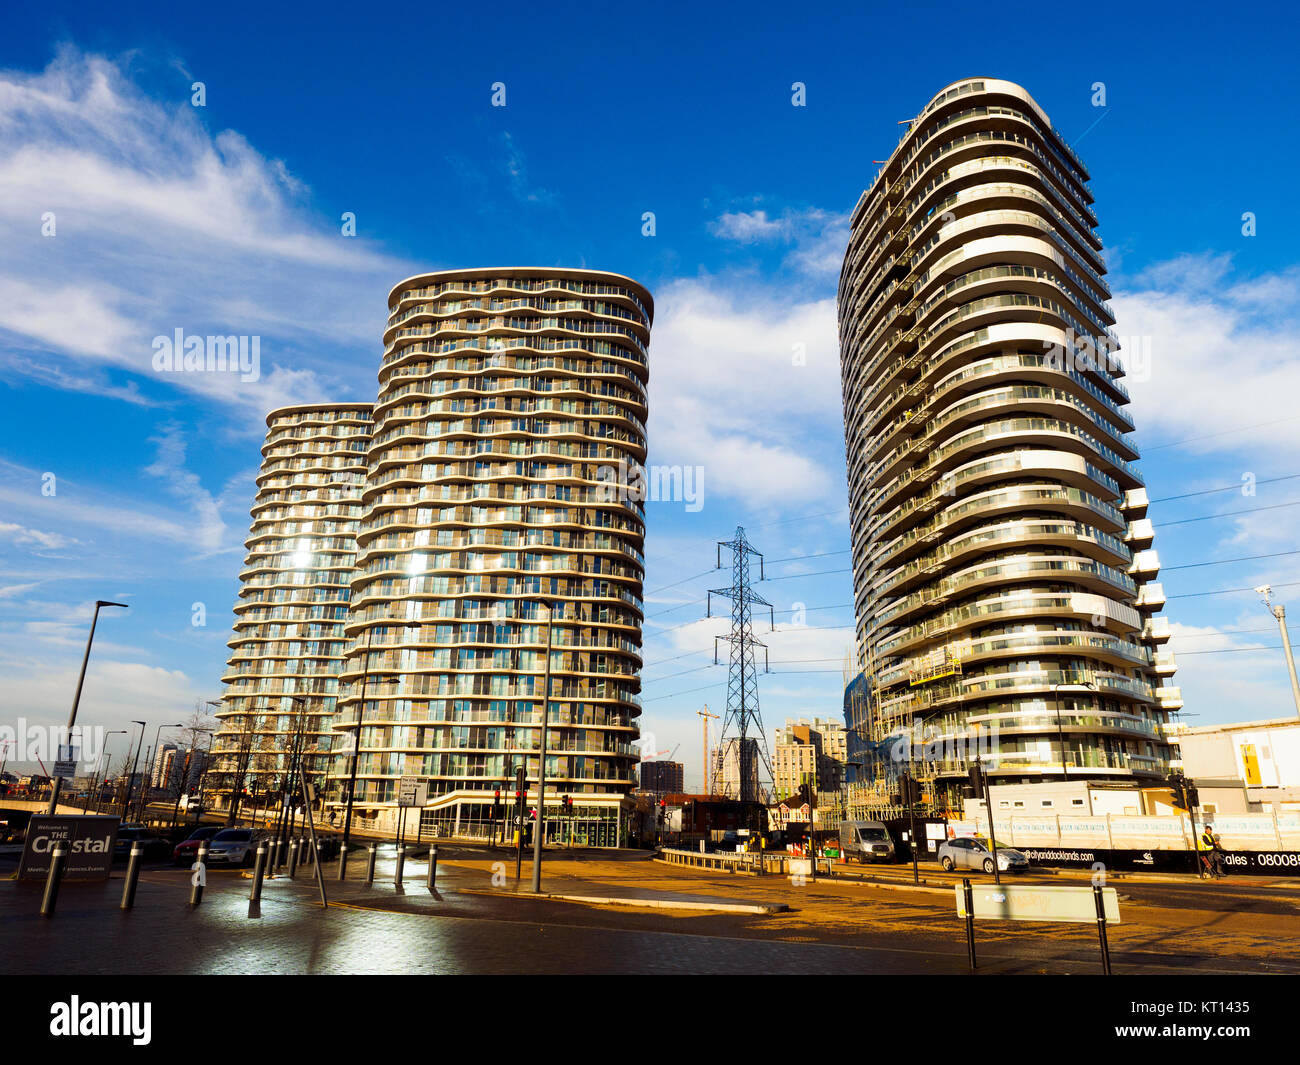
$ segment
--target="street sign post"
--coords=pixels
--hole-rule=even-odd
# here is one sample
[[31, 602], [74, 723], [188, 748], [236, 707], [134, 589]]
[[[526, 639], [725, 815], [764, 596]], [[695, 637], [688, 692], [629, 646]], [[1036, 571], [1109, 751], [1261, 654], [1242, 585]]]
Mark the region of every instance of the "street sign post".
[[1066, 923], [1088, 923], [1096, 920], [1104, 974], [1111, 972], [1106, 924], [1120, 924], [1117, 892], [1112, 888], [1065, 885], [973, 885], [968, 878], [954, 886], [957, 916], [965, 920], [971, 969], [976, 968], [973, 921], [977, 919], [1021, 920]]

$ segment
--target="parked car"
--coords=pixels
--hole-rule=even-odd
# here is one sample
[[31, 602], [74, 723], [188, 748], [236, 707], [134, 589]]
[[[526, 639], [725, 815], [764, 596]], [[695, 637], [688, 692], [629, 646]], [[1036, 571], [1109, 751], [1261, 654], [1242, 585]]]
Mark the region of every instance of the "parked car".
[[[943, 868], [948, 871], [962, 868], [979, 869], [990, 874], [994, 872], [994, 859], [987, 843], [981, 839], [969, 838], [955, 838], [943, 842], [938, 849], [938, 858]], [[998, 847], [997, 852], [997, 867], [999, 871], [1025, 871], [1029, 865], [1027, 857], [1023, 852], [1012, 848]]]
[[171, 844], [145, 827], [127, 826], [118, 828], [114, 850], [114, 859], [128, 860], [134, 845], [139, 844], [143, 850], [143, 858], [148, 859], [166, 858], [171, 853]]
[[840, 825], [840, 842], [845, 862], [854, 859], [862, 863], [870, 861], [893, 861], [895, 857], [894, 844], [886, 826], [882, 822], [866, 821], [842, 821]]
[[199, 845], [203, 840], [209, 840], [223, 829], [219, 826], [205, 826], [197, 829], [187, 838], [175, 846], [172, 854], [174, 865], [191, 865], [196, 858]]
[[266, 832], [245, 828], [223, 828], [209, 839], [208, 863], [251, 866], [254, 860], [257, 844], [266, 837]]

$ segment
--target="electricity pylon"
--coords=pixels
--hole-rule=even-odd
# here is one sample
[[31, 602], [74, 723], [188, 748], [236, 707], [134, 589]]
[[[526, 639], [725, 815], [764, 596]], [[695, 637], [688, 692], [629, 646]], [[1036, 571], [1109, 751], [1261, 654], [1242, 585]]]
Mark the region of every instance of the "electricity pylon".
[[763, 648], [765, 656], [765, 673], [769, 671], [766, 645], [754, 639], [752, 631], [752, 609], [755, 604], [769, 608], [771, 628], [774, 632], [774, 615], [771, 604], [753, 591], [750, 580], [750, 557], [757, 556], [760, 564], [760, 580], [764, 579], [762, 555], [748, 544], [742, 527], [738, 527], [734, 540], [718, 543], [718, 568], [722, 567], [721, 552], [724, 547], [732, 551], [732, 587], [709, 590], [707, 615], [711, 617], [711, 597], [715, 594], [731, 600], [731, 631], [728, 635], [715, 637], [715, 664], [718, 658], [717, 645], [719, 640], [731, 644], [727, 702], [718, 749], [722, 758], [726, 758], [726, 741], [730, 738], [738, 741], [739, 799], [745, 802], [760, 802], [759, 761], [771, 780], [771, 767], [760, 713], [756, 677], [756, 648]]

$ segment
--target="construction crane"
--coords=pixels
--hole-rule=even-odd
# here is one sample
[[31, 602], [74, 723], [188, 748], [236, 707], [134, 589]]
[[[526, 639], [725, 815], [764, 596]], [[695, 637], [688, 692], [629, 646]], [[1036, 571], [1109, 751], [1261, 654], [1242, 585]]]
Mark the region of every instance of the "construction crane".
[[709, 719], [718, 719], [719, 715], [710, 713], [706, 704], [703, 710], [695, 713], [702, 718], [703, 734], [703, 765], [702, 770], [705, 795], [711, 795], [713, 791], [709, 761], [708, 724]]

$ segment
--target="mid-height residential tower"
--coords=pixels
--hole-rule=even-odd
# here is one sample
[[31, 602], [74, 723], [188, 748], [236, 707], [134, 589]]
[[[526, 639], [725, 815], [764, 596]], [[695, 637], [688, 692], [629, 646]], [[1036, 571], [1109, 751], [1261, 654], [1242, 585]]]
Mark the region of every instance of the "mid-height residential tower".
[[416, 814], [425, 830], [490, 835], [500, 827], [521, 766], [535, 805], [548, 636], [552, 646], [546, 768], [548, 835], [555, 836], [562, 796], [573, 798], [564, 816], [564, 836], [598, 845], [617, 845], [636, 783], [645, 506], [630, 479], [646, 458], [648, 352], [653, 306], [648, 290], [621, 275], [586, 269], [494, 268], [436, 272], [404, 280], [390, 292], [376, 402], [360, 406], [291, 408], [271, 414], [217, 745], [229, 767], [227, 792], [243, 779], [279, 781], [291, 750], [305, 750], [336, 820], [351, 797], [354, 816], [364, 828], [395, 826], [400, 780], [413, 777], [427, 785], [429, 802]]

